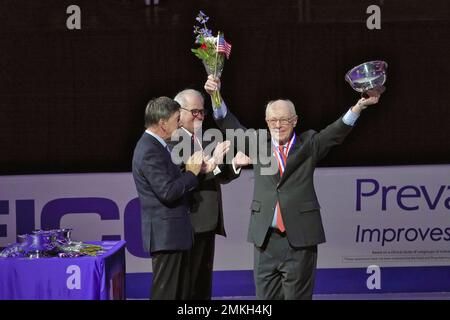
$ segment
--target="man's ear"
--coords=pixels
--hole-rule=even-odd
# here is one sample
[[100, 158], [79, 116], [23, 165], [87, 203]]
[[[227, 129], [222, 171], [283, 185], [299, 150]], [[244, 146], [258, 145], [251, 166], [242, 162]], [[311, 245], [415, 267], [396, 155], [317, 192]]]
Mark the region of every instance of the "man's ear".
[[163, 119], [160, 119], [158, 123], [159, 127], [163, 129], [165, 129], [166, 123], [167, 122]]
[[297, 124], [299, 120], [298, 116], [296, 116], [294, 121], [293, 122], [293, 126], [294, 128]]

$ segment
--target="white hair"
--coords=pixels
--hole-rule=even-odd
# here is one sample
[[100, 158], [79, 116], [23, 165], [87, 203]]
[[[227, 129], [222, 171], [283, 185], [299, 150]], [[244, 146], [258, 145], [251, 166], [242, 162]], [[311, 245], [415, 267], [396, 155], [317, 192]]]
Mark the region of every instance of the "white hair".
[[204, 102], [204, 98], [201, 92], [198, 91], [193, 89], [186, 89], [181, 91], [174, 97], [174, 100], [179, 103], [182, 107], [187, 105], [186, 97], [190, 95], [195, 95], [202, 99], [203, 103]]
[[281, 101], [286, 102], [290, 111], [292, 116], [296, 115], [296, 111], [295, 106], [291, 100], [287, 99], [279, 99], [277, 100], [272, 100], [267, 103], [266, 110], [266, 115], [269, 108], [270, 107], [275, 103]]

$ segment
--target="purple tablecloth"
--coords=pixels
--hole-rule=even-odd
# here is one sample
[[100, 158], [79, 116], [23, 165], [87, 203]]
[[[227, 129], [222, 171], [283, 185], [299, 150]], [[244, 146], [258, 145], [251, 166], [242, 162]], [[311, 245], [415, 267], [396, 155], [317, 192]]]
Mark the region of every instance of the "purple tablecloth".
[[94, 300], [125, 299], [125, 241], [93, 241], [89, 243], [103, 246], [105, 250], [103, 254], [95, 257], [87, 256], [75, 258], [41, 258], [37, 259], [19, 258], [0, 258], [0, 299], [19, 299], [34, 300], [38, 299], [77, 300], [85, 299]]

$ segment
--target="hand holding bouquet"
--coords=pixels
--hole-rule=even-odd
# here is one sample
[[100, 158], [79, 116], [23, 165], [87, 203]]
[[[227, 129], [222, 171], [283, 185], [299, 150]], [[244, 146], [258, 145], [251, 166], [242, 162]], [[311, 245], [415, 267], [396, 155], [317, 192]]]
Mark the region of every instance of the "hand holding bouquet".
[[[214, 77], [220, 77], [223, 70], [225, 57], [228, 59], [231, 52], [231, 44], [226, 42], [223, 33], [219, 32], [218, 31], [217, 36], [213, 36], [211, 31], [206, 26], [206, 22], [210, 19], [201, 10], [199, 14], [195, 19], [200, 23], [201, 27], [197, 26], [194, 26], [194, 33], [196, 37], [195, 43], [200, 45], [200, 47], [190, 50], [200, 59], [201, 59], [208, 75], [214, 75]], [[215, 91], [212, 96], [213, 104], [213, 108], [219, 108], [222, 102], [219, 91]]]

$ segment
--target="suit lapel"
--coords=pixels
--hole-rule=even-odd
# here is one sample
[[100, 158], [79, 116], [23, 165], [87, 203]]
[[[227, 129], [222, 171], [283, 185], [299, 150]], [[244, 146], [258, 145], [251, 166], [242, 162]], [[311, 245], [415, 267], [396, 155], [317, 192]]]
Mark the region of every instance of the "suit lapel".
[[299, 159], [298, 153], [300, 152], [302, 145], [301, 141], [299, 136], [297, 134], [297, 140], [294, 146], [292, 146], [289, 153], [287, 158], [285, 170], [278, 184], [279, 185], [281, 185], [293, 171], [297, 166], [296, 164], [298, 163]]
[[[277, 185], [279, 183], [280, 177], [278, 166], [278, 163], [276, 158], [274, 155], [274, 151], [272, 141], [270, 137], [270, 135], [267, 142], [267, 149], [265, 150], [269, 150], [270, 158], [270, 160], [268, 164], [270, 166], [273, 162], [274, 164], [275, 162], [277, 171], [274, 174], [270, 175], [270, 179], [274, 185]], [[268, 160], [264, 160], [264, 164], [266, 161]]]

